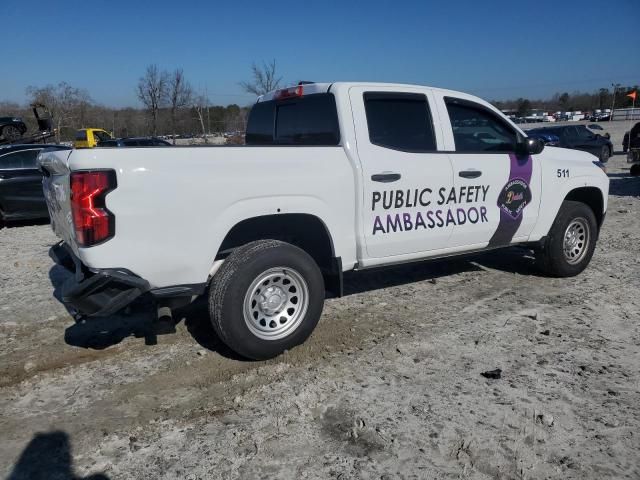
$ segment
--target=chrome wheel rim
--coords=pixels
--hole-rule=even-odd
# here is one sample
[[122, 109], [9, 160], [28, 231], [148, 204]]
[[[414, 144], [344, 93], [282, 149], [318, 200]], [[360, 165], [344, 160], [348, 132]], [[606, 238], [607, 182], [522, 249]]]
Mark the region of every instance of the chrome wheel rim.
[[590, 239], [590, 233], [589, 226], [586, 219], [580, 217], [572, 220], [565, 231], [563, 244], [563, 248], [566, 261], [570, 264], [577, 264], [583, 259], [587, 252]]
[[307, 284], [303, 277], [294, 269], [287, 267], [276, 267], [268, 270], [257, 276], [249, 287], [245, 296], [243, 309], [245, 322], [250, 331], [257, 337], [264, 340], [276, 340], [284, 338], [294, 332], [305, 317], [309, 302], [309, 293]]

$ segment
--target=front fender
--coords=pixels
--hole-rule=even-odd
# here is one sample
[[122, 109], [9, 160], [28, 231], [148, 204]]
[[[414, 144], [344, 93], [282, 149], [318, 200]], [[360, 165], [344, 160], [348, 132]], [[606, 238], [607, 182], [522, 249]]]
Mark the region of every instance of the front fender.
[[531, 241], [536, 241], [547, 235], [558, 213], [563, 202], [571, 192], [577, 189], [588, 187], [592, 187], [597, 188], [602, 196], [603, 214], [606, 212], [607, 206], [609, 184], [609, 180], [606, 174], [597, 167], [593, 166], [594, 173], [556, 181], [550, 178], [543, 178], [543, 191], [541, 196], [540, 213], [538, 219], [529, 239]]

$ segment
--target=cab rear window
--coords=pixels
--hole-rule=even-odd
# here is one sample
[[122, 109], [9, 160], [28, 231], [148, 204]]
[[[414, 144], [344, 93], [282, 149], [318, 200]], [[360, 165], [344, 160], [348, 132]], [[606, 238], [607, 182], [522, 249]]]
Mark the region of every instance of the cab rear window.
[[248, 120], [246, 136], [246, 143], [252, 145], [299, 145], [334, 146], [340, 143], [340, 133], [334, 94], [326, 93], [298, 97], [257, 103], [252, 109]]

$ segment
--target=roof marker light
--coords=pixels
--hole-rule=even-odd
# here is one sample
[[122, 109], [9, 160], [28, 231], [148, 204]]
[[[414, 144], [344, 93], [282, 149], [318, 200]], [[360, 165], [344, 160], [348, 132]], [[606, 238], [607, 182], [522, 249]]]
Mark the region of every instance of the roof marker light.
[[299, 85], [297, 86], [291, 87], [283, 89], [276, 91], [274, 95], [274, 99], [277, 100], [288, 98], [299, 97], [303, 96], [303, 85]]

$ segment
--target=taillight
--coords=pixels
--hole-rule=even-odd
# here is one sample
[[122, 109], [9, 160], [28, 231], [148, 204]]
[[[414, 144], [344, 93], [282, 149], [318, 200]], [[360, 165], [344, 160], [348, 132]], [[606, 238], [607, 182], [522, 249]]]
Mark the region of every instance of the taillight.
[[71, 207], [76, 239], [79, 246], [88, 247], [104, 241], [114, 236], [115, 232], [115, 216], [106, 209], [105, 198], [108, 193], [116, 188], [116, 175], [114, 170], [101, 170], [99, 171], [85, 171], [73, 172], [70, 179], [71, 191]]

